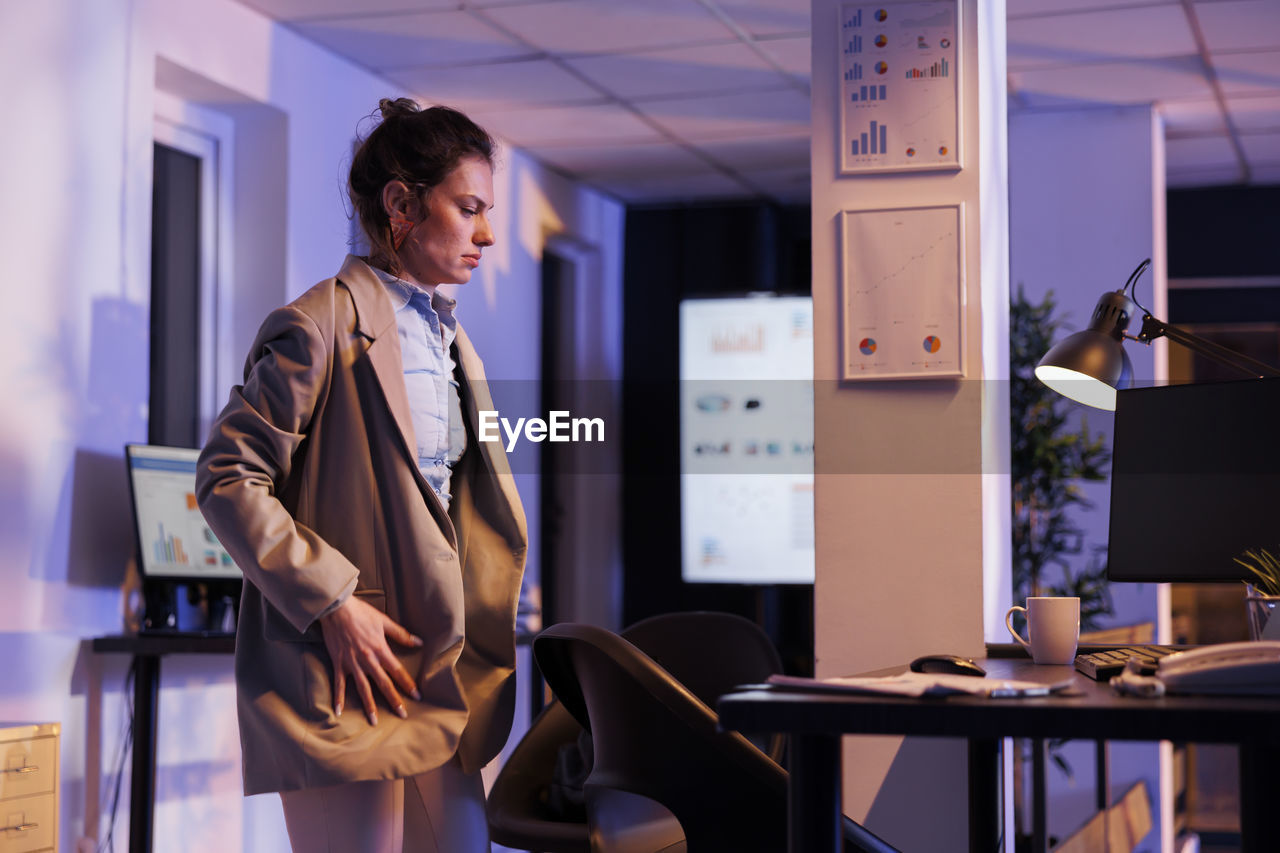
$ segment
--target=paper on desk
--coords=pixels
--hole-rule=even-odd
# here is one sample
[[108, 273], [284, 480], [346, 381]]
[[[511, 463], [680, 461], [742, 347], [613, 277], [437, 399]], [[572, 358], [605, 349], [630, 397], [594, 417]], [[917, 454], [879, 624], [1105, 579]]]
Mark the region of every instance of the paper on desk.
[[829, 692], [883, 694], [917, 697], [923, 696], [976, 695], [996, 698], [1034, 696], [1042, 696], [1069, 687], [1070, 679], [1052, 684], [951, 674], [905, 672], [899, 675], [880, 677], [840, 677], [816, 679], [779, 675], [769, 676], [768, 683], [781, 688]]

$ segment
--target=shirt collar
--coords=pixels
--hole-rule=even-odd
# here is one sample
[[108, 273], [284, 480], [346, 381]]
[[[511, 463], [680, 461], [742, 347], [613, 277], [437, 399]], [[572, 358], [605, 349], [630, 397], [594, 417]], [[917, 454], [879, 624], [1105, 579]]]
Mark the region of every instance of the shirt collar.
[[[416, 293], [425, 293], [435, 309], [437, 286], [431, 285], [421, 286], [408, 282], [374, 266], [373, 271], [386, 288], [396, 311], [403, 309]], [[449, 300], [451, 304], [454, 300]]]

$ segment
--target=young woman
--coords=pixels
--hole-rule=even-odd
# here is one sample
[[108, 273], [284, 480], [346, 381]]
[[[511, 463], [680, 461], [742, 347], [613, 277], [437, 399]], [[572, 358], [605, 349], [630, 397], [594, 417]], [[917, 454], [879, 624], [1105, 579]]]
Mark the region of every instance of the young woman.
[[492, 409], [482, 365], [438, 284], [467, 282], [494, 238], [487, 217], [493, 205], [493, 140], [460, 112], [401, 100], [381, 102], [382, 119], [353, 158], [348, 190], [371, 247], [368, 258], [348, 256], [339, 273], [267, 317], [248, 357], [243, 385], [235, 387], [201, 455], [197, 488], [200, 510], [245, 574], [235, 664], [246, 794], [280, 791], [294, 853], [317, 851], [488, 851], [481, 769], [504, 745], [513, 712], [515, 612], [527, 544], [524, 514], [500, 443], [476, 441], [477, 411]]

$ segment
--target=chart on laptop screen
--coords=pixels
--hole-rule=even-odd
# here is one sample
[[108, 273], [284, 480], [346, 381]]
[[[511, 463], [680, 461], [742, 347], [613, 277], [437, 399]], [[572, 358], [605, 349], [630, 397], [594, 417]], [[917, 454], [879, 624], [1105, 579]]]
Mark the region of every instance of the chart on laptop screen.
[[127, 452], [139, 550], [143, 576], [199, 580], [235, 579], [241, 577], [238, 568], [207, 525], [196, 503], [195, 480], [198, 451], [192, 449], [129, 445]]

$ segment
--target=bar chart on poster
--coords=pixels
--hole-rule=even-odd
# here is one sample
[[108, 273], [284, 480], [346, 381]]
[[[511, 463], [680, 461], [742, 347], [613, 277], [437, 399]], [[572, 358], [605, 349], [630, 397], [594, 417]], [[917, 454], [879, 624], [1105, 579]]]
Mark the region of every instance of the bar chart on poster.
[[754, 294], [746, 297], [686, 299], [680, 304], [680, 430], [682, 577], [686, 582], [750, 584], [813, 583], [814, 573], [813, 380], [813, 313], [811, 297]]
[[962, 209], [961, 205], [841, 212], [842, 258], [841, 289], [843, 379], [893, 379], [962, 376], [964, 367]]
[[839, 37], [841, 58], [840, 113], [840, 168], [841, 174], [960, 168], [958, 89], [959, 8], [956, 0], [925, 0], [921, 2], [890, 2], [877, 4], [847, 3], [840, 5]]

